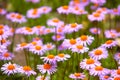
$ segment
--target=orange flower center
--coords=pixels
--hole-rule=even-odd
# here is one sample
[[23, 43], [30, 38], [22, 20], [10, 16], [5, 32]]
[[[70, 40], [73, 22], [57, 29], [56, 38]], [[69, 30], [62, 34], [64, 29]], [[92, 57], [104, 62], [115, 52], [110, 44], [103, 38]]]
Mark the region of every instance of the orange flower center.
[[58, 32], [62, 32], [62, 28], [61, 30], [59, 27]]
[[36, 51], [37, 50], [41, 50], [43, 48], [40, 46], [35, 46]]
[[63, 6], [61, 7], [65, 10], [68, 10], [69, 6], [65, 5], [67, 6]]
[[6, 68], [9, 70], [14, 70], [15, 68], [16, 67], [12, 64], [11, 64]]
[[120, 77], [115, 77], [114, 80], [120, 80]]
[[37, 42], [33, 41], [32, 44], [32, 45], [36, 46], [34, 45], [37, 45]]
[[120, 75], [120, 69], [118, 69], [117, 72], [118, 75]]
[[79, 73], [75, 73], [73, 74], [77, 77], [80, 77], [82, 75]]
[[94, 54], [97, 55], [101, 55], [103, 52], [100, 50], [95, 50]]
[[83, 47], [84, 46], [80, 45], [75, 46], [78, 48], [76, 49], [83, 49]]
[[0, 29], [0, 35], [4, 34], [4, 31]]
[[45, 7], [44, 6], [43, 11], [46, 11], [48, 9]]
[[1, 40], [2, 43], [6, 43], [6, 40], [4, 39]]
[[83, 10], [79, 10], [80, 13], [83, 13], [85, 11]]
[[82, 2], [87, 2], [87, 0], [82, 0]]
[[32, 29], [28, 27], [26, 27], [26, 29], [28, 32], [32, 32]]
[[76, 28], [77, 26], [77, 24], [73, 23], [72, 25], [71, 23], [71, 28]]
[[54, 59], [55, 56], [53, 55], [48, 55], [47, 58], [52, 59]]
[[87, 59], [86, 64], [94, 64], [96, 62], [92, 59]]
[[51, 48], [52, 46], [49, 44], [47, 44], [47, 48]]
[[52, 66], [49, 64], [45, 64], [43, 65], [44, 69], [48, 69], [47, 70], [51, 68]]
[[10, 55], [10, 54], [6, 52], [5, 54], [4, 52], [4, 57], [9, 57]]
[[62, 37], [60, 35], [56, 35], [57, 40], [58, 39]]
[[31, 71], [32, 70], [30, 66], [24, 66], [23, 69], [25, 71]]
[[110, 77], [106, 75], [106, 76], [103, 77], [106, 79], [108, 79]]
[[32, 14], [35, 15], [37, 14], [38, 10], [39, 9], [34, 9]]
[[27, 43], [21, 43], [20, 46], [23, 47], [27, 45]]
[[86, 41], [88, 37], [85, 35], [83, 35], [79, 38], [83, 41]]
[[100, 17], [100, 13], [96, 13], [92, 15], [95, 17]]
[[106, 11], [106, 8], [102, 8], [103, 11]]
[[76, 40], [75, 39], [71, 39], [70, 41], [70, 45], [71, 43], [72, 45], [76, 44]]
[[99, 10], [96, 12], [100, 14], [100, 13], [103, 11]]
[[0, 12], [1, 14], [2, 10], [0, 7]]
[[75, 10], [79, 10], [79, 7], [75, 7]]
[[64, 53], [62, 53], [58, 54], [58, 56], [62, 58], [66, 55]]
[[114, 41], [113, 40], [110, 40], [106, 41], [106, 44], [110, 44]]
[[39, 25], [35, 27], [38, 28], [38, 29], [42, 27]]
[[0, 29], [3, 29], [5, 27], [2, 25], [0, 25]]
[[22, 17], [22, 16], [18, 14], [16, 17], [17, 19], [21, 19]]
[[97, 71], [102, 71], [103, 69], [103, 67], [101, 66], [96, 66], [95, 69]]
[[93, 32], [97, 33], [98, 31], [98, 29], [94, 29]]
[[52, 21], [56, 23], [60, 22], [59, 21], [58, 19], [53, 19]]
[[118, 12], [118, 9], [113, 9], [114, 12]]

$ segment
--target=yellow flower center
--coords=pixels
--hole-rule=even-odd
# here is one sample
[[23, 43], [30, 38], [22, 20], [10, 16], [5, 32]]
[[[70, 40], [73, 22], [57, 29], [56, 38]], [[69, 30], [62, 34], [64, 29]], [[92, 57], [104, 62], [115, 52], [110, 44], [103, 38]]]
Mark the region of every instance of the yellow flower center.
[[92, 15], [95, 17], [100, 17], [100, 13], [96, 13]]
[[97, 71], [102, 71], [103, 69], [103, 67], [101, 66], [96, 66], [95, 69]]
[[43, 65], [44, 69], [45, 69], [49, 70], [52, 66], [51, 65], [46, 63], [46, 64]]
[[36, 46], [34, 45], [37, 45], [37, 42], [33, 41], [32, 44], [32, 45]]
[[66, 5], [64, 6], [61, 7], [65, 10], [68, 10], [69, 6]]
[[114, 80], [120, 80], [120, 77], [115, 77]]
[[54, 55], [48, 55], [47, 58], [52, 59], [56, 58], [55, 57]]
[[76, 44], [76, 40], [75, 39], [71, 39], [70, 41], [70, 45], [71, 43], [72, 45]]
[[27, 45], [28, 44], [24, 42], [19, 45], [22, 47], [23, 47]]
[[94, 64], [96, 62], [92, 59], [87, 59], [86, 64]]
[[62, 53], [58, 54], [58, 56], [62, 58], [66, 55], [64, 53]]
[[78, 48], [76, 49], [83, 49], [83, 47], [84, 46], [80, 45], [75, 46]]
[[21, 19], [22, 17], [19, 13], [16, 17], [17, 19]]
[[80, 77], [82, 75], [79, 73], [75, 73], [73, 74], [77, 77]]
[[1, 28], [0, 31], [0, 35], [4, 34], [4, 32]]
[[31, 71], [32, 70], [30, 66], [24, 66], [23, 69], [25, 71]]
[[58, 19], [53, 19], [52, 21], [56, 23], [60, 22], [59, 21]]
[[5, 54], [4, 52], [4, 57], [9, 57], [10, 55], [10, 54], [6, 52]]
[[14, 70], [15, 68], [16, 67], [12, 64], [11, 64], [6, 68], [9, 70]]
[[113, 40], [110, 40], [106, 41], [106, 44], [110, 44], [114, 41]]
[[118, 69], [117, 72], [118, 75], [120, 75], [120, 69]]
[[103, 53], [102, 50], [95, 50], [94, 54], [97, 55], [101, 55]]
[[35, 46], [36, 51], [37, 50], [41, 50], [43, 48], [40, 46]]
[[39, 9], [34, 9], [32, 14], [35, 15], [37, 14], [38, 10]]
[[73, 23], [72, 25], [71, 23], [71, 28], [76, 28], [77, 26], [77, 24]]
[[86, 41], [88, 37], [85, 35], [83, 35], [79, 38], [83, 41]]

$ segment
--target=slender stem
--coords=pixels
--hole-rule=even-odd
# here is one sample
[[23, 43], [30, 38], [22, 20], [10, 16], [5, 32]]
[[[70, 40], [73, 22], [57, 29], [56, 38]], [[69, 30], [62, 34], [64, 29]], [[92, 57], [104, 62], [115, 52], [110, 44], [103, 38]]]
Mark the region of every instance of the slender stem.
[[56, 50], [56, 54], [58, 54], [58, 46], [57, 35], [57, 27], [55, 27], [55, 40]]

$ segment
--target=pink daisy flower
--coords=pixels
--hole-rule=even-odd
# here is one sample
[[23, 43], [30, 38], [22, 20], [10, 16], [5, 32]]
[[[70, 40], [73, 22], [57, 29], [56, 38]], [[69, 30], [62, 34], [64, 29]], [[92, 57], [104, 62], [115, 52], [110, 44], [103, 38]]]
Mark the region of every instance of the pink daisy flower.
[[35, 54], [42, 55], [46, 52], [46, 47], [45, 49], [44, 45], [34, 45], [36, 46], [31, 46], [29, 47], [29, 51], [30, 51]]
[[1, 8], [0, 9], [0, 15], [5, 15], [7, 11], [5, 9]]
[[91, 51], [90, 51], [88, 55], [92, 58], [96, 60], [99, 60], [103, 58], [107, 58], [108, 56], [108, 51], [104, 48], [98, 48], [96, 49], [95, 49]]
[[39, 8], [39, 9], [42, 15], [43, 14], [47, 14], [51, 12], [52, 10], [52, 8], [48, 6], [43, 6]]
[[2, 65], [1, 70], [2, 72], [3, 70], [3, 74], [7, 74], [9, 76], [11, 74], [19, 73], [19, 66], [17, 64], [13, 64], [10, 62], [8, 63], [6, 63]]
[[42, 58], [44, 62], [47, 63], [56, 63], [56, 59], [54, 55], [50, 54], [45, 57], [41, 57], [41, 60]]
[[47, 72], [49, 75], [52, 74], [57, 71], [56, 66], [57, 68], [56, 64], [50, 64], [46, 63], [42, 65], [37, 65], [37, 69], [43, 74], [45, 74]]
[[55, 42], [56, 40], [59, 41], [65, 39], [65, 36], [60, 34], [56, 34], [58, 35], [53, 35], [52, 38]]
[[83, 9], [82, 9], [79, 7], [74, 7], [73, 9], [72, 7], [72, 12], [71, 13], [78, 15], [87, 14], [88, 12]]
[[100, 62], [91, 58], [89, 59], [83, 59], [82, 63], [81, 61], [80, 64], [80, 68], [89, 70], [90, 69], [94, 68], [96, 66], [100, 66], [102, 64]]
[[69, 57], [70, 59], [70, 55], [62, 53], [60, 53], [56, 56], [56, 60], [59, 62], [60, 61], [64, 61], [68, 59]]
[[[106, 30], [105, 33], [106, 38], [116, 38], [120, 35], [119, 34], [116, 30], [111, 29], [113, 30]], [[109, 34], [109, 35], [108, 36], [108, 34]]]
[[72, 52], [83, 53], [87, 52], [89, 49], [89, 48], [80, 44], [76, 44], [74, 45], [70, 48]]
[[110, 70], [102, 67], [103, 66], [97, 66], [89, 70], [90, 75], [96, 76], [96, 75], [100, 76], [101, 75], [109, 74], [110, 72]]
[[65, 30], [65, 32], [69, 33], [76, 32], [83, 28], [83, 26], [81, 24], [73, 23], [71, 24], [66, 25]]
[[111, 76], [107, 74], [108, 75], [102, 75], [98, 78], [100, 78], [100, 80], [112, 80], [112, 77]]
[[14, 56], [15, 55], [9, 52], [4, 52], [0, 54], [0, 60], [12, 60]]
[[52, 18], [54, 19], [50, 19], [47, 21], [47, 25], [50, 26], [54, 26], [63, 25], [65, 23], [57, 18]]
[[92, 29], [91, 27], [89, 31], [93, 34], [100, 34], [101, 32], [100, 28], [93, 27]]
[[51, 50], [55, 48], [55, 45], [51, 43], [47, 43], [45, 46], [47, 50]]
[[43, 45], [42, 41], [40, 40], [36, 41], [31, 41], [33, 42], [29, 43], [29, 46], [34, 46], [39, 45]]
[[18, 13], [12, 13], [14, 12], [7, 14], [6, 17], [7, 19], [13, 22], [22, 23], [26, 22], [27, 21], [25, 17], [25, 16], [22, 15]]
[[105, 18], [104, 14], [95, 12], [96, 13], [94, 13], [90, 15], [88, 15], [88, 19], [91, 21], [101, 21]]
[[102, 43], [102, 47], [107, 48], [111, 48], [116, 46], [117, 44], [118, 43], [114, 40], [107, 40], [103, 45]]
[[76, 39], [64, 39], [63, 43], [62, 44], [64, 48], [69, 48], [69, 49], [74, 45], [78, 43]]
[[1, 29], [0, 30], [0, 40], [5, 39], [9, 37], [9, 30]]
[[26, 16], [29, 18], [34, 18], [32, 19], [39, 18], [41, 15], [41, 13], [39, 9], [37, 8], [33, 9], [28, 10]]
[[45, 30], [45, 26], [42, 26], [38, 25], [33, 27], [33, 31], [36, 31], [34, 33], [37, 35], [41, 35], [40, 32], [41, 31]]
[[52, 28], [45, 28], [43, 32], [43, 34], [46, 34], [44, 35], [51, 33], [55, 32], [54, 31], [54, 29]]
[[28, 43], [22, 42], [24, 43], [18, 44], [17, 43], [16, 51], [25, 49], [29, 47]]
[[86, 76], [82, 73], [73, 73], [75, 74], [70, 74], [69, 77], [76, 80], [78, 79], [82, 79], [83, 80], [85, 77]]
[[11, 43], [9, 40], [3, 39], [2, 38], [1, 43], [2, 45], [9, 46]]
[[36, 72], [32, 70], [30, 66], [23, 66], [25, 67], [20, 67], [19, 72], [28, 76], [29, 77], [31, 75], [36, 75]]
[[76, 39], [79, 43], [85, 46], [89, 45], [93, 42], [94, 38], [94, 37], [86, 35], [81, 35], [80, 37]]
[[119, 9], [115, 8], [113, 9], [111, 9], [110, 12], [111, 14], [116, 15], [120, 15], [120, 13]]
[[62, 6], [58, 8], [57, 7], [57, 12], [60, 14], [67, 14], [71, 13], [72, 8], [69, 6], [66, 5]]

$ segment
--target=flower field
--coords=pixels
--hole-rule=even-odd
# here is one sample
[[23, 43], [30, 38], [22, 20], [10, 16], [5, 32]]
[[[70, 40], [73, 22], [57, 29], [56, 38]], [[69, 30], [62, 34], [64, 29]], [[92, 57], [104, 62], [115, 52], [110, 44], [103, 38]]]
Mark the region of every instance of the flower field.
[[0, 80], [120, 80], [120, 0], [0, 0]]

